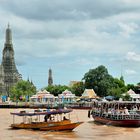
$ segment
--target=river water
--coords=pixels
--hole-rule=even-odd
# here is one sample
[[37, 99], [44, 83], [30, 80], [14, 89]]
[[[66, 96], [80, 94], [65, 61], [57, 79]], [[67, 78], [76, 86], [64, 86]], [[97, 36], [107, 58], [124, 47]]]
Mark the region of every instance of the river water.
[[[13, 119], [11, 115], [10, 116], [10, 112], [22, 110], [20, 109], [0, 109], [0, 140], [140, 140], [140, 128], [131, 128], [117, 127], [95, 124], [91, 118], [90, 119], [87, 117], [88, 111], [86, 110], [74, 110], [71, 115], [71, 119], [74, 121], [84, 121], [84, 123], [79, 126], [71, 132], [49, 132], [43, 131], [23, 130], [13, 130], [9, 127], [12, 122]], [[17, 117], [17, 121], [19, 121], [19, 117]]]

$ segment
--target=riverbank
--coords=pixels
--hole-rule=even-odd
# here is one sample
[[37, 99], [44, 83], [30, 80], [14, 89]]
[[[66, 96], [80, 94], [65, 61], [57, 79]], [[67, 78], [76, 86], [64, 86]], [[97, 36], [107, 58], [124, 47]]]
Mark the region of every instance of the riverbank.
[[20, 105], [8, 104], [0, 104], [0, 108], [30, 108], [30, 106], [28, 105]]
[[64, 104], [57, 104], [57, 106], [53, 104], [40, 104], [42, 103], [38, 104], [34, 104], [27, 102], [21, 102], [17, 103], [13, 102], [9, 103], [3, 102], [5, 103], [0, 103], [0, 108], [63, 108], [64, 106], [69, 108], [76, 109], [87, 109], [85, 110], [93, 108], [92, 107], [92, 103], [78, 103]]

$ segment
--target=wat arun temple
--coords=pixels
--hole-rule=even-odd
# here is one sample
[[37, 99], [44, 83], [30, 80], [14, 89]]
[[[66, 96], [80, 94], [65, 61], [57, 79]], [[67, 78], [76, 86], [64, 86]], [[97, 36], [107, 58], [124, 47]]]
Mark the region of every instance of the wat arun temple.
[[10, 94], [10, 88], [14, 85], [20, 80], [22, 79], [21, 73], [20, 75], [16, 67], [14, 56], [14, 51], [12, 41], [12, 32], [8, 23], [8, 26], [6, 30], [5, 42], [3, 52], [2, 58], [2, 62], [0, 66], [0, 94], [6, 95], [9, 96]]

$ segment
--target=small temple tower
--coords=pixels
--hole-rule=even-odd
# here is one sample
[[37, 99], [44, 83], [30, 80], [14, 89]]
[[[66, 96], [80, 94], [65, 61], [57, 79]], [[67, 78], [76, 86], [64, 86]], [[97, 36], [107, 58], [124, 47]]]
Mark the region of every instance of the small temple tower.
[[14, 58], [14, 51], [12, 41], [12, 32], [10, 28], [9, 23], [8, 26], [6, 30], [5, 44], [4, 45], [3, 54], [1, 68], [2, 66], [1, 74], [4, 73], [3, 77], [4, 79], [5, 90], [5, 94], [9, 96], [10, 94], [9, 89], [10, 91], [10, 88], [20, 80], [22, 79], [21, 74], [19, 74], [17, 69], [16, 66]]
[[53, 80], [52, 75], [52, 71], [53, 70], [49, 69], [49, 74], [48, 81], [48, 85], [53, 85]]

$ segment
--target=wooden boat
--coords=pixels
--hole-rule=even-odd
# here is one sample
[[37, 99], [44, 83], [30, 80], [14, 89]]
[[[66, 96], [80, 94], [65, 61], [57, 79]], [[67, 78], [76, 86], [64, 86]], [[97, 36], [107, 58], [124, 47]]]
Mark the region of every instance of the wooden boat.
[[128, 120], [129, 119], [121, 119], [123, 120], [118, 119], [114, 119], [115, 116], [110, 117], [112, 118], [98, 117], [94, 117], [94, 120], [97, 122], [108, 125], [120, 126], [127, 127], [139, 127], [140, 125], [140, 120], [138, 119], [134, 119], [136, 118], [132, 119]]
[[12, 124], [11, 123], [11, 127], [17, 129], [39, 129], [43, 127], [47, 127], [53, 125], [57, 125], [68, 124], [72, 122], [69, 120], [61, 120], [63, 121], [49, 122], [36, 122], [26, 123], [22, 123], [14, 124], [16, 123]]
[[[60, 110], [45, 111], [47, 110], [43, 111], [37, 111], [31, 112], [23, 111], [11, 113], [12, 116], [13, 114], [13, 124], [11, 124], [11, 127], [17, 129], [32, 129], [41, 130], [43, 128], [47, 130], [52, 130], [57, 131], [59, 126], [60, 126], [61, 130], [66, 130], [64, 129], [69, 130], [67, 129], [71, 130], [73, 129], [82, 123], [83, 122], [80, 122], [72, 123], [70, 119], [70, 113], [69, 115], [69, 119], [64, 119], [64, 114], [72, 112], [72, 109], [58, 109]], [[21, 123], [15, 123], [15, 116], [19, 116], [23, 117], [23, 122]], [[47, 116], [47, 120], [43, 121], [40, 120], [40, 116], [43, 116], [41, 115]], [[35, 117], [33, 116], [37, 117], [37, 121], [33, 121], [32, 117]], [[58, 118], [57, 114], [58, 116], [59, 114], [59, 120]], [[28, 119], [26, 118], [29, 117]], [[53, 120], [52, 118], [53, 116]], [[57, 120], [56, 118], [57, 116]], [[62, 118], [63, 116], [63, 120]], [[48, 120], [49, 119], [51, 120]]]
[[53, 124], [46, 127], [40, 128], [40, 130], [45, 131], [71, 131], [78, 126], [84, 122], [75, 122], [77, 123], [73, 123], [61, 124], [57, 125]]
[[[118, 126], [131, 127], [139, 127], [140, 125], [140, 110], [139, 112], [140, 105], [140, 101], [139, 103], [137, 102], [120, 102], [114, 101], [116, 102], [96, 102], [95, 101], [94, 106], [90, 113], [94, 119], [94, 121], [102, 124]], [[124, 110], [121, 109], [124, 108]], [[126, 110], [127, 108], [127, 112]]]

